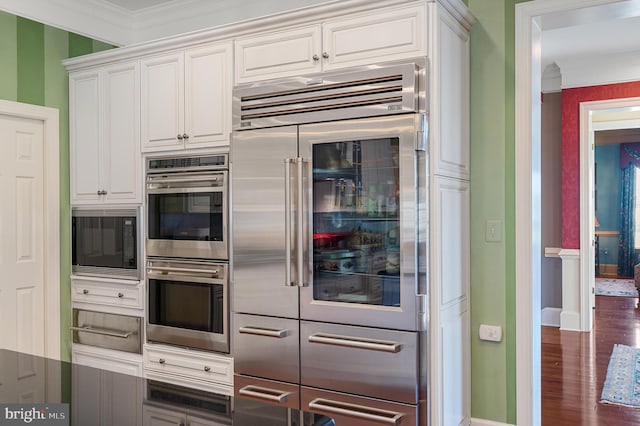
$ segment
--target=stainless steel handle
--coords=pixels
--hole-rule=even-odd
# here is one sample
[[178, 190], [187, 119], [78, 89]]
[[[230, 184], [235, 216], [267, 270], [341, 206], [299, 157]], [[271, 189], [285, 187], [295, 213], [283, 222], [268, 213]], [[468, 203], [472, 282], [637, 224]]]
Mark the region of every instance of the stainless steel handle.
[[123, 298], [124, 296], [125, 295], [121, 292], [120, 291], [117, 295], [118, 298]]
[[183, 138], [184, 137], [180, 134], [178, 134], [177, 137], [178, 140], [182, 140]]
[[316, 398], [308, 403], [309, 408], [319, 411], [334, 414], [339, 414], [354, 418], [366, 420], [389, 425], [398, 425], [404, 413], [399, 413], [387, 410], [343, 402], [336, 401], [320, 398]]
[[83, 294], [87, 295], [85, 294], [89, 294], [89, 290], [87, 289], [83, 289], [82, 293], [83, 291]]
[[204, 371], [206, 372], [210, 372], [211, 368], [207, 366], [204, 366]]
[[207, 182], [214, 182], [223, 181], [222, 177], [216, 176], [193, 176], [189, 177], [180, 177], [168, 178], [160, 177], [162, 178], [154, 177], [147, 179], [147, 184], [153, 184], [176, 183], [184, 183]]
[[152, 273], [155, 271], [168, 272], [172, 272], [184, 274], [192, 273], [209, 274], [216, 276], [220, 273], [217, 269], [213, 270], [185, 268], [165, 267], [155, 266], [151, 266], [153, 267], [148, 267], [148, 273]]
[[312, 57], [313, 60], [317, 62], [318, 61], [320, 60], [320, 57], [316, 54], [315, 53]]
[[121, 333], [108, 330], [98, 329], [92, 328], [88, 326], [80, 327], [73, 326], [69, 329], [76, 331], [88, 332], [89, 333], [109, 336], [114, 337], [122, 338], [126, 339], [136, 332], [125, 332]]
[[322, 56], [324, 59], [328, 59], [329, 58], [329, 54], [327, 52], [323, 52], [322, 55]]
[[319, 333], [309, 335], [308, 340], [311, 343], [315, 343], [354, 348], [394, 353], [399, 353], [403, 345], [396, 342], [365, 338]]
[[296, 222], [296, 250], [297, 280], [297, 284], [300, 288], [306, 286], [304, 270], [304, 229], [303, 225], [304, 221], [304, 192], [303, 169], [304, 162], [303, 158], [296, 158], [297, 170], [297, 199], [296, 214], [297, 218]]
[[290, 167], [293, 159], [289, 158], [284, 159], [285, 175], [285, 231], [285, 286], [293, 286], [296, 284], [292, 282], [291, 271], [292, 261], [291, 250], [292, 250], [291, 243], [291, 186], [291, 174]]
[[281, 403], [285, 402], [291, 394], [292, 392], [281, 391], [262, 387], [253, 385], [247, 385], [239, 390], [238, 392], [240, 395], [253, 397], [270, 401]]
[[166, 363], [165, 359], [160, 358], [158, 361], [160, 364], [164, 364]]
[[275, 329], [249, 326], [245, 326], [238, 329], [239, 333], [244, 334], [250, 334], [270, 337], [283, 338], [289, 334], [287, 329]]

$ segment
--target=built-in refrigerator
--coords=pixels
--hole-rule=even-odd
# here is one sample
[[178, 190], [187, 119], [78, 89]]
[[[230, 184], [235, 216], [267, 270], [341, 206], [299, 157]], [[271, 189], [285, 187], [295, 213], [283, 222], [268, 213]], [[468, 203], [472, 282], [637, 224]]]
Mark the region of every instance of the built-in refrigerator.
[[239, 87], [234, 92], [234, 129], [231, 146], [232, 204], [232, 276], [233, 346], [236, 394], [324, 414], [345, 425], [395, 424], [427, 424], [429, 346], [428, 287], [428, 198], [427, 117], [424, 105], [426, 78], [423, 65], [411, 62]]

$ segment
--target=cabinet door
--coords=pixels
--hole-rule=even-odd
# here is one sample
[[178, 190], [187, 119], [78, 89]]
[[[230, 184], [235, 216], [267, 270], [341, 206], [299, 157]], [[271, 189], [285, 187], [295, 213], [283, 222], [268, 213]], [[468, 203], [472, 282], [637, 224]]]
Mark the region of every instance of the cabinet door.
[[183, 147], [182, 136], [184, 132], [184, 57], [183, 53], [177, 53], [151, 58], [141, 62], [141, 82], [142, 86], [141, 103], [141, 135], [143, 151], [153, 151]]
[[134, 376], [110, 372], [102, 372], [102, 386], [103, 390], [102, 409], [104, 425], [117, 425], [140, 426], [142, 423], [142, 412], [141, 408], [143, 399], [143, 383], [138, 377]]
[[231, 89], [233, 85], [232, 79], [231, 42], [190, 50], [185, 53], [185, 133], [189, 136], [184, 141], [186, 147], [197, 147], [219, 145], [227, 145], [231, 126]]
[[426, 9], [424, 5], [419, 5], [406, 8], [372, 13], [358, 17], [343, 18], [325, 23], [322, 30], [323, 38], [323, 69], [327, 70], [394, 60], [426, 56]]
[[100, 101], [100, 76], [98, 71], [73, 74], [70, 77], [70, 163], [71, 185], [71, 204], [90, 203], [99, 202], [101, 197], [97, 192], [102, 189], [100, 185], [101, 180], [100, 173], [101, 116], [102, 112]]
[[295, 76], [320, 71], [321, 44], [321, 28], [318, 24], [313, 26], [259, 35], [237, 40], [235, 47], [236, 83], [240, 83], [286, 76]]
[[101, 409], [102, 392], [101, 379], [101, 371], [97, 369], [89, 368], [77, 365], [72, 365], [72, 416], [74, 424], [85, 425], [98, 425], [102, 416]]
[[139, 80], [139, 67], [137, 62], [109, 68], [104, 72], [104, 96], [105, 116], [102, 158], [104, 166], [102, 190], [106, 191], [105, 201], [126, 202], [141, 202], [141, 182], [140, 167], [141, 157], [139, 137]]

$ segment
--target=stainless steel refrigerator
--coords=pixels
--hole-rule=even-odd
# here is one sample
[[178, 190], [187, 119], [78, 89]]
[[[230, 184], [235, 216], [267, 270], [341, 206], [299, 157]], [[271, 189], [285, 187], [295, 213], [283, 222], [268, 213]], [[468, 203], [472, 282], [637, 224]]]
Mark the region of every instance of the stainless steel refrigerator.
[[423, 63], [389, 65], [238, 87], [234, 90], [234, 129], [231, 146], [232, 204], [232, 280], [233, 342], [236, 394], [331, 416], [340, 425], [427, 424], [428, 361], [427, 228], [427, 117], [424, 106], [426, 82]]

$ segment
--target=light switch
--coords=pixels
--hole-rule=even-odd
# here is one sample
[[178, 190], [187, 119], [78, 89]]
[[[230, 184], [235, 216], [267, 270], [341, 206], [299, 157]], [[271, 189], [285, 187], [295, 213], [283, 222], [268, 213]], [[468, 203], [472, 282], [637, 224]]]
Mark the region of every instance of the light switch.
[[485, 237], [485, 242], [502, 242], [502, 220], [486, 220]]
[[494, 326], [483, 324], [481, 324], [479, 328], [479, 338], [482, 340], [497, 342], [500, 342], [502, 339], [502, 330], [500, 326]]

